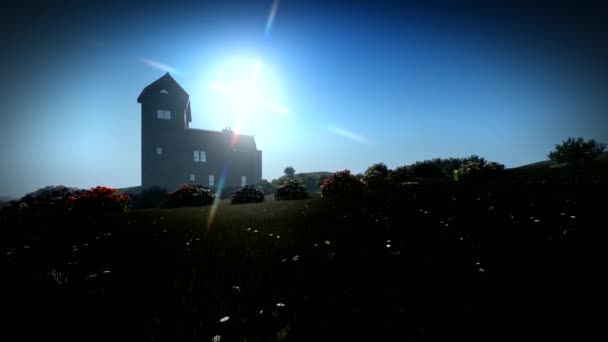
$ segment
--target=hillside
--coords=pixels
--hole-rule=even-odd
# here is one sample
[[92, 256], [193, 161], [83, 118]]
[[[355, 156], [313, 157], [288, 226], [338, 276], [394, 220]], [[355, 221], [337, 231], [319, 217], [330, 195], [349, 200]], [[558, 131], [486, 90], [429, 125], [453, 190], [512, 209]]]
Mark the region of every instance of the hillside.
[[556, 163], [549, 160], [541, 161], [505, 170], [512, 181], [527, 183], [536, 182], [542, 182], [561, 183], [574, 181], [581, 183], [608, 183], [608, 152], [604, 152], [591, 163], [574, 167]]

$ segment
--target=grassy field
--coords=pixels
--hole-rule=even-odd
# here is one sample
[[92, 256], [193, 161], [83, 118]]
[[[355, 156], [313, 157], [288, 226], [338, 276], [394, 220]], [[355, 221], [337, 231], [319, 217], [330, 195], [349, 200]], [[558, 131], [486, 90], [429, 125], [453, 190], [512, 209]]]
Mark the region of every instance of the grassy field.
[[315, 195], [309, 200], [275, 201], [270, 195], [264, 203], [236, 205], [224, 201], [218, 206], [214, 222], [209, 224], [210, 207], [134, 210], [123, 215], [82, 218], [25, 218], [5, 210], [2, 217], [3, 276], [4, 334], [22, 339], [115, 340], [260, 341], [445, 340], [468, 339], [497, 341], [519, 339], [532, 333], [558, 335], [573, 328], [570, 317], [579, 309], [578, 291], [582, 290], [578, 233], [597, 200], [605, 194], [606, 185], [505, 184], [461, 185], [449, 183], [411, 185], [396, 190], [349, 200], [330, 200]]

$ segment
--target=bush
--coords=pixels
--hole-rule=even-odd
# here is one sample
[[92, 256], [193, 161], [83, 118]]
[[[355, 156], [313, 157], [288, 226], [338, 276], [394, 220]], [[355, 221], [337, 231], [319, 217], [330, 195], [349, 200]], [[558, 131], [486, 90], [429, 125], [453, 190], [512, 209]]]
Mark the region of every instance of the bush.
[[443, 171], [440, 157], [435, 159], [431, 160], [418, 161], [408, 166], [408, 170], [414, 177], [425, 178], [445, 178], [446, 176]]
[[277, 200], [292, 200], [309, 198], [309, 193], [305, 185], [300, 181], [296, 179], [287, 179], [275, 192], [273, 197]]
[[498, 180], [503, 175], [504, 165], [494, 162], [488, 162], [484, 161], [468, 161], [462, 164], [453, 174], [453, 179], [458, 182], [473, 181], [485, 181]]
[[261, 189], [254, 185], [248, 185], [234, 192], [232, 196], [231, 204], [256, 203], [264, 201], [264, 194]]
[[273, 186], [268, 180], [262, 179], [255, 185], [261, 190], [264, 195], [268, 195], [273, 193], [274, 192], [274, 188]]
[[371, 166], [365, 171], [363, 179], [367, 184], [370, 189], [376, 189], [380, 188], [385, 187], [389, 184], [391, 171], [388, 168], [384, 163], [378, 163]]
[[62, 185], [57, 186], [48, 186], [37, 190], [37, 191], [24, 195], [19, 201], [19, 206], [29, 212], [35, 212], [38, 214], [46, 214], [50, 213], [57, 214], [63, 214], [67, 211], [71, 210], [74, 204], [74, 200], [84, 192], [84, 190], [73, 187], [66, 187]]
[[129, 209], [131, 202], [131, 198], [127, 195], [118, 192], [117, 189], [103, 186], [97, 186], [81, 193], [80, 195], [68, 197], [68, 200], [73, 203], [73, 209], [79, 213], [98, 214], [120, 212], [125, 212]]
[[566, 163], [571, 165], [575, 165], [583, 163], [589, 163], [605, 150], [606, 144], [597, 142], [593, 139], [586, 141], [580, 137], [576, 139], [571, 137], [561, 143], [555, 145], [555, 150], [549, 153], [548, 156], [552, 161], [559, 163]]
[[151, 186], [151, 187], [144, 189], [138, 194], [132, 194], [132, 207], [137, 208], [158, 208], [162, 207], [166, 204], [168, 191], [165, 188], [157, 186]]
[[357, 179], [358, 178], [351, 174], [349, 170], [336, 171], [330, 178], [326, 179], [320, 187], [322, 197], [347, 197], [356, 196], [362, 194], [366, 187], [365, 181]]
[[407, 166], [401, 166], [394, 169], [391, 173], [391, 180], [398, 183], [409, 182], [414, 180], [414, 176], [413, 175], [409, 170]]
[[213, 203], [215, 196], [212, 191], [208, 188], [198, 184], [183, 184], [177, 191], [168, 193], [167, 206], [170, 207], [197, 206], [209, 205]]

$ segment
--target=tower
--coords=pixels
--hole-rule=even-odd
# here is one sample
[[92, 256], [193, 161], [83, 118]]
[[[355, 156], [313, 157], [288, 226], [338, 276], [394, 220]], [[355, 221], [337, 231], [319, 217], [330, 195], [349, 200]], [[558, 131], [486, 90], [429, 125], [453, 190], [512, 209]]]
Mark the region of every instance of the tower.
[[172, 165], [178, 158], [184, 130], [188, 129], [191, 118], [191, 112], [188, 93], [167, 73], [143, 89], [137, 100], [141, 105], [141, 179], [143, 188], [155, 185], [170, 188], [175, 185], [171, 181], [175, 173]]

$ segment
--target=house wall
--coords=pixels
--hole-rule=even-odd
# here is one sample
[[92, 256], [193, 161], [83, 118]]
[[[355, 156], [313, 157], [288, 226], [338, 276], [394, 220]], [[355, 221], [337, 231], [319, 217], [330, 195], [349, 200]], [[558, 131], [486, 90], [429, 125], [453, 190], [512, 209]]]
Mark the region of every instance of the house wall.
[[[209, 186], [209, 175], [215, 175], [215, 186], [217, 186], [225, 166], [225, 187], [236, 187], [241, 185], [241, 176], [245, 176], [248, 184], [253, 184], [261, 180], [261, 151], [257, 150], [249, 151], [232, 150], [229, 144], [230, 134], [219, 132], [187, 129], [183, 99], [171, 95], [171, 90], [169, 95], [158, 93], [154, 96], [148, 96], [141, 104], [141, 128], [142, 146], [141, 157], [142, 187], [146, 188], [154, 185], [163, 187], [169, 191], [174, 191], [183, 183], [193, 183]], [[162, 120], [157, 118], [157, 109], [171, 110], [171, 120]], [[195, 150], [206, 152], [206, 162], [195, 162], [193, 156]], [[157, 147], [162, 148], [162, 155], [157, 154]], [[190, 174], [195, 174], [195, 180], [191, 181]]]

